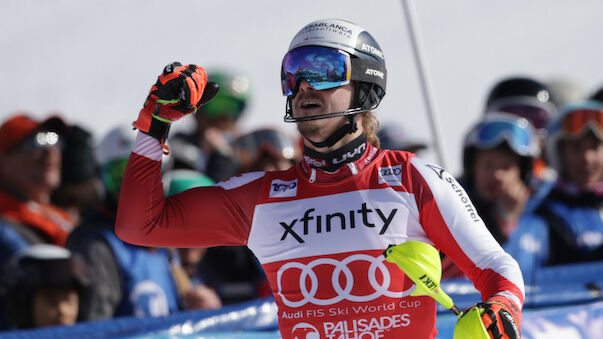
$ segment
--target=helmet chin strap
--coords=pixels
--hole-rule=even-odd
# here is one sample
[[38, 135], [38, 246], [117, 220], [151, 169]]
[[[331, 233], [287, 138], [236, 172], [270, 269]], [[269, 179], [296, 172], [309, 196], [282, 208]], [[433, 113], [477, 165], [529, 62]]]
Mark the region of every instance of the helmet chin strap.
[[349, 123], [347, 123], [342, 126], [334, 132], [327, 138], [321, 142], [314, 142], [308, 138], [305, 138], [314, 146], [320, 148], [326, 147], [330, 147], [337, 143], [340, 140], [347, 134], [352, 134], [358, 130], [356, 118], [355, 114], [348, 116]]

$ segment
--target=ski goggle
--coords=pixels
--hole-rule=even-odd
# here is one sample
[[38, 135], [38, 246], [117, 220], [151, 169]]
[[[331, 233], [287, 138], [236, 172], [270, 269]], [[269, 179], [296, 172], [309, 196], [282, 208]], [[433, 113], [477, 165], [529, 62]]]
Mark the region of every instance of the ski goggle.
[[283, 60], [281, 74], [282, 91], [285, 96], [289, 96], [293, 94], [302, 79], [306, 80], [314, 89], [319, 90], [330, 89], [349, 84], [351, 80], [351, 58], [349, 54], [345, 52], [325, 47], [308, 46], [291, 50], [285, 56]]
[[577, 109], [566, 114], [561, 122], [561, 130], [563, 135], [576, 137], [581, 136], [588, 127], [589, 127], [600, 136], [603, 129], [603, 110], [591, 109]]
[[545, 109], [540, 107], [533, 106], [527, 105], [509, 105], [498, 108], [501, 111], [510, 113], [518, 116], [523, 117], [530, 121], [535, 128], [540, 129], [545, 127], [550, 117], [551, 113]]
[[124, 159], [120, 159], [109, 162], [103, 166], [102, 171], [102, 178], [106, 188], [108, 192], [113, 193], [117, 193], [120, 191], [121, 185], [128, 159], [126, 158]]
[[295, 154], [295, 146], [292, 140], [286, 135], [275, 130], [269, 129], [261, 129], [240, 137], [234, 143], [234, 148], [236, 151], [240, 162], [243, 167], [247, 167], [256, 162], [259, 158], [265, 154], [277, 159], [294, 160]]
[[516, 119], [494, 119], [478, 124], [469, 135], [466, 142], [466, 146], [475, 146], [479, 148], [486, 149], [497, 147], [502, 143], [506, 141], [513, 151], [521, 156], [537, 157], [539, 153], [539, 147], [536, 133], [528, 121], [524, 118]]
[[31, 135], [20, 142], [15, 148], [16, 149], [36, 150], [41, 149], [48, 147], [54, 147], [62, 149], [63, 145], [60, 135], [53, 131], [41, 131]]

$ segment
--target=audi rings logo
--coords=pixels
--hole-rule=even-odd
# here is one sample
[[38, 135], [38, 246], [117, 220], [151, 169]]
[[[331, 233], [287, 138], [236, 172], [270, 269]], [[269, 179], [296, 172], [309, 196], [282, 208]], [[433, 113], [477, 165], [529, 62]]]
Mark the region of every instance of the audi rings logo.
[[[373, 300], [383, 296], [394, 298], [398, 298], [406, 296], [414, 289], [414, 285], [402, 292], [388, 290], [391, 283], [390, 273], [381, 256], [375, 257], [364, 254], [354, 254], [341, 261], [329, 258], [319, 258], [307, 264], [303, 264], [298, 262], [290, 262], [280, 267], [277, 273], [277, 280], [278, 294], [286, 306], [294, 308], [300, 307], [308, 303], [322, 306], [335, 304], [343, 300], [358, 302], [365, 302]], [[356, 295], [351, 293], [354, 286], [354, 277], [352, 271], [348, 265], [354, 262], [366, 262], [370, 265], [367, 271], [369, 284], [373, 291], [366, 291], [370, 294]], [[289, 300], [282, 294], [283, 276], [286, 271], [291, 269], [297, 269], [302, 270], [299, 279], [299, 289], [304, 298], [296, 301]], [[329, 280], [333, 288], [335, 292], [335, 296], [328, 298], [321, 298], [317, 297], [317, 292], [320, 284], [330, 283], [324, 280], [324, 274], [320, 280], [314, 269], [321, 265], [329, 265], [334, 267]], [[344, 286], [341, 286], [340, 277], [342, 273], [345, 277]], [[383, 281], [379, 284], [377, 272], [379, 271]], [[309, 278], [309, 290], [306, 282]]]

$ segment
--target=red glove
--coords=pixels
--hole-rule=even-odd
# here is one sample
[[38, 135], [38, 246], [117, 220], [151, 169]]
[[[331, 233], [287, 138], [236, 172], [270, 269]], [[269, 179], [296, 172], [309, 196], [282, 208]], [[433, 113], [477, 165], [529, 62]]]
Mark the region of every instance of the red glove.
[[182, 66], [178, 61], [166, 66], [156, 82], [152, 87], [137, 120], [133, 123], [134, 127], [158, 140], [163, 144], [169, 131], [169, 127], [171, 123], [197, 111], [197, 109], [211, 100], [218, 92], [218, 84], [211, 82], [207, 84], [207, 74], [203, 68], [192, 64]]
[[483, 303], [478, 303], [476, 306], [480, 308], [481, 319], [490, 337], [496, 339], [517, 339], [521, 338], [520, 329], [521, 311], [516, 308], [514, 304], [504, 297], [496, 296]]

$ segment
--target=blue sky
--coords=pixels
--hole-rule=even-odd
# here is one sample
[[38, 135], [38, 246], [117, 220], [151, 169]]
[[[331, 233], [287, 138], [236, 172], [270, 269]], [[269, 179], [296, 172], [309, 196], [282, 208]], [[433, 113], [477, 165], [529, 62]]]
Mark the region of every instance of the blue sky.
[[[245, 131], [268, 124], [294, 132], [294, 126], [282, 122], [285, 101], [280, 88], [280, 63], [292, 37], [304, 25], [315, 19], [333, 17], [348, 19], [365, 28], [377, 39], [384, 52], [388, 70], [387, 94], [376, 114], [385, 125], [392, 120], [402, 124], [427, 142], [432, 139], [400, 1], [306, 0], [302, 2], [258, 0], [254, 1], [148, 0], [100, 0], [80, 1], [5, 0], [0, 3], [0, 119], [5, 120], [13, 111], [24, 110], [41, 117], [52, 112], [60, 112], [67, 120], [84, 125], [99, 138], [116, 124], [128, 124], [135, 119], [149, 88], [164, 65], [176, 60], [186, 63], [195, 63], [209, 68], [226, 67], [249, 75], [254, 96], [240, 124]], [[460, 155], [463, 135], [480, 115], [487, 91], [500, 78], [512, 75], [528, 75], [544, 81], [565, 77], [577, 83], [588, 93], [603, 85], [603, 48], [601, 42], [603, 2], [598, 0], [538, 0], [522, 1], [466, 0], [458, 1], [414, 0], [417, 21], [443, 141], [446, 167], [455, 174], [460, 171]], [[182, 122], [176, 128], [187, 128], [187, 122]], [[425, 157], [438, 161], [432, 152]]]

